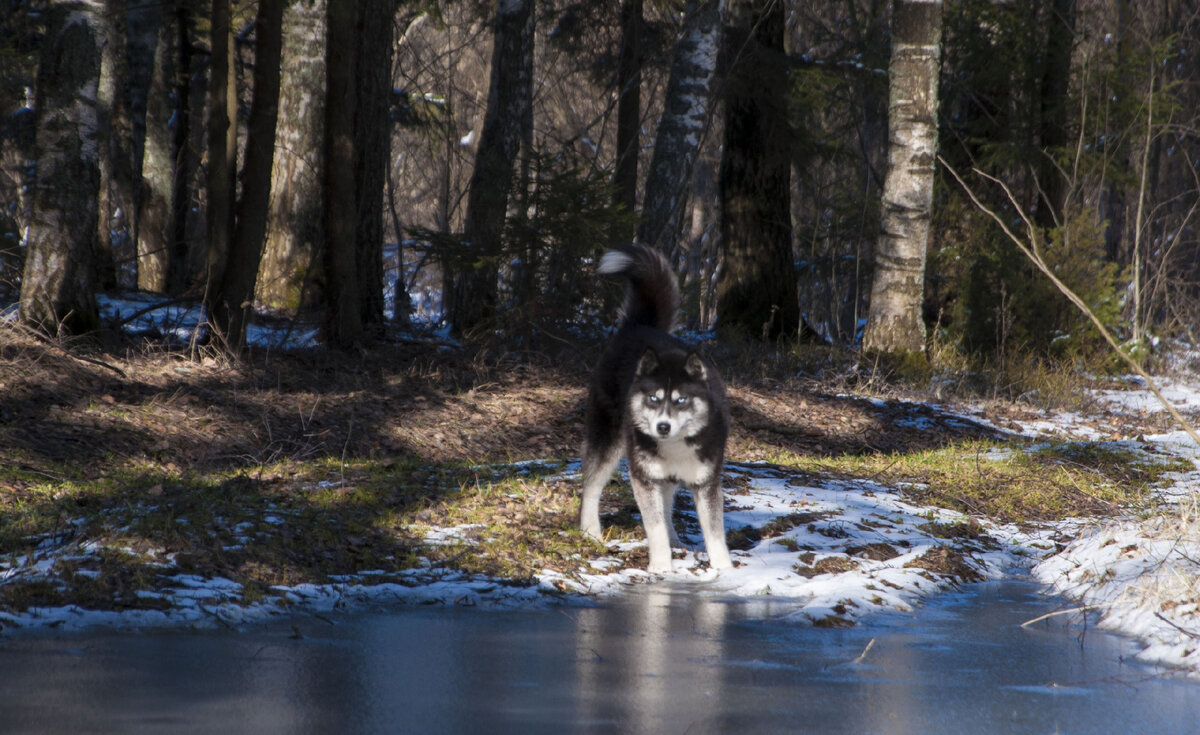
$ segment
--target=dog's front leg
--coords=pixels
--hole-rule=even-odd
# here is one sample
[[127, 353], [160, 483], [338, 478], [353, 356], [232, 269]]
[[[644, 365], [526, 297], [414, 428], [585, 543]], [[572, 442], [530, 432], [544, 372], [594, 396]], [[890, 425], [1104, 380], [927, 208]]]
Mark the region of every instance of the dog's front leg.
[[674, 506], [678, 488], [674, 482], [660, 482], [658, 485], [659, 491], [662, 495], [666, 524], [669, 536], [669, 543], [672, 548], [684, 548], [684, 544], [679, 537], [673, 521], [674, 515]]
[[710, 565], [714, 569], [726, 569], [732, 567], [732, 561], [727, 546], [723, 515], [723, 495], [721, 485], [720, 473], [718, 472], [713, 479], [692, 491]]
[[[647, 539], [649, 559], [647, 570], [652, 573], [667, 573], [672, 571], [672, 557], [669, 528], [670, 519], [667, 514], [666, 495], [662, 482], [647, 482], [631, 477], [635, 496], [638, 505]], [[672, 493], [675, 487], [670, 487]]]
[[580, 524], [581, 530], [584, 534], [598, 541], [603, 541], [599, 510], [602, 492], [617, 466], [621, 455], [615, 445], [595, 446], [589, 443], [585, 448], [583, 454], [583, 483], [581, 497]]

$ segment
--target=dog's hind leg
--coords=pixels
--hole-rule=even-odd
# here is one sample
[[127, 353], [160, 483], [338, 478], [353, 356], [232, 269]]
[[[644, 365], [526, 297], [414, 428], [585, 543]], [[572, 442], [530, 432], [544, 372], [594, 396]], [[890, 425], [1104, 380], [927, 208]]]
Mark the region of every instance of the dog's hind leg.
[[580, 528], [584, 534], [598, 540], [603, 540], [599, 512], [599, 505], [602, 493], [618, 464], [621, 456], [621, 452], [617, 443], [604, 447], [594, 447], [589, 444], [583, 451], [583, 480], [580, 517]]
[[714, 479], [692, 491], [710, 565], [713, 569], [724, 569], [733, 567], [727, 545], [723, 516], [723, 498], [719, 472]]
[[675, 485], [667, 481], [649, 483], [641, 482], [631, 471], [631, 477], [635, 498], [638, 505], [647, 539], [649, 559], [647, 570], [652, 573], [666, 573], [672, 571], [671, 535], [668, 498], [673, 497]]

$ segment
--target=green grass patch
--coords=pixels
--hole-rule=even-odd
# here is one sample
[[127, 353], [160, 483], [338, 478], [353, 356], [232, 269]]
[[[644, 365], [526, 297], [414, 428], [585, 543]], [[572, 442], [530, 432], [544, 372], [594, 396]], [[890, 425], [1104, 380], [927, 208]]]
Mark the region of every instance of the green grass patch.
[[836, 479], [872, 479], [886, 486], [899, 488], [913, 501], [1014, 522], [1045, 521], [1075, 516], [1104, 516], [1143, 507], [1151, 501], [1151, 489], [1165, 482], [1167, 472], [1191, 469], [1191, 464], [1173, 457], [1153, 455], [1123, 443], [1066, 442], [1037, 445], [971, 440], [939, 448], [907, 453], [882, 453], [826, 458], [780, 455], [773, 461]]

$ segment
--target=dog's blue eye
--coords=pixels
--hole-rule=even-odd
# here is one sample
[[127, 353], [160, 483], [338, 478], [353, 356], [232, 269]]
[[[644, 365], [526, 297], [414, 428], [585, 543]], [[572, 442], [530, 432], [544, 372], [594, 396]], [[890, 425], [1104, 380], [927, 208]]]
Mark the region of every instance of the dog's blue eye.
[[661, 402], [661, 398], [655, 395], [648, 396], [648, 402], [652, 404], [656, 405]]
[[682, 406], [686, 404], [690, 400], [686, 397], [679, 397], [674, 400], [676, 405]]

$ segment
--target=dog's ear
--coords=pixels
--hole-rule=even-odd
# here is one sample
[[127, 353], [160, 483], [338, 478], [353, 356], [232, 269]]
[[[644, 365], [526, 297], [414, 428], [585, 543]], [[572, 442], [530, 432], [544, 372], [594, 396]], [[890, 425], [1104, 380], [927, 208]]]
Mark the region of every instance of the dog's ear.
[[636, 369], [636, 375], [640, 377], [648, 374], [654, 371], [657, 367], [659, 363], [657, 355], [653, 348], [647, 348], [638, 362]]
[[695, 352], [691, 352], [686, 359], [685, 370], [689, 377], [694, 380], [701, 381], [705, 380], [707, 376], [706, 368], [702, 359], [699, 354]]

